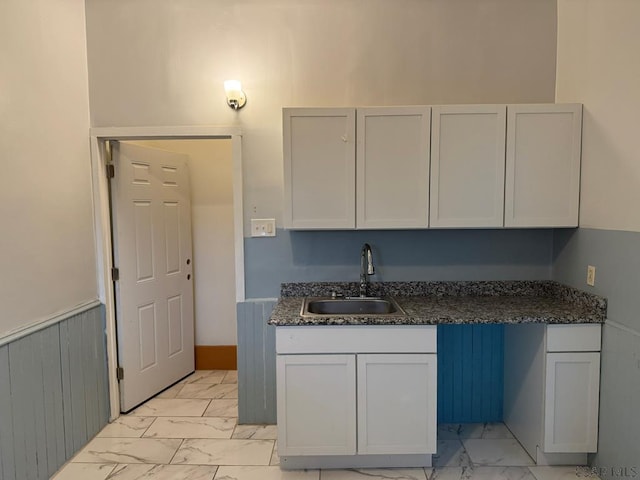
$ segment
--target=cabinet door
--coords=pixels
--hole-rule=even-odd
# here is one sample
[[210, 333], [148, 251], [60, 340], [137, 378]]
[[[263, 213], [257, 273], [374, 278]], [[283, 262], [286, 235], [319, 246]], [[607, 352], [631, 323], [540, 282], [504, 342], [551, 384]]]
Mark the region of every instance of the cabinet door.
[[436, 381], [437, 373], [436, 354], [360, 354], [357, 359], [358, 365], [358, 454], [432, 454], [436, 452], [436, 432], [437, 428], [436, 407]]
[[578, 225], [581, 143], [582, 105], [577, 104], [554, 104], [550, 105], [508, 105], [507, 110], [507, 134], [505, 200], [505, 227], [574, 227]]
[[476, 106], [439, 106], [432, 109], [431, 181], [430, 220], [430, 227], [503, 227], [505, 153], [506, 105], [478, 105]]
[[284, 223], [286, 228], [297, 229], [351, 229], [355, 227], [355, 109], [344, 108], [332, 109], [321, 108], [305, 109], [283, 109], [283, 121], [284, 185], [285, 189], [284, 212]]
[[357, 110], [357, 229], [412, 228], [424, 228], [428, 227], [430, 115], [430, 107], [390, 107], [386, 108], [363, 108]]
[[600, 352], [568, 352], [566, 353], [547, 353], [544, 428], [544, 452], [550, 453], [555, 452], [571, 453], [572, 452], [597, 452]]
[[277, 396], [278, 448], [280, 456], [293, 455], [354, 455], [356, 451], [356, 384], [355, 355], [334, 355], [277, 355]]

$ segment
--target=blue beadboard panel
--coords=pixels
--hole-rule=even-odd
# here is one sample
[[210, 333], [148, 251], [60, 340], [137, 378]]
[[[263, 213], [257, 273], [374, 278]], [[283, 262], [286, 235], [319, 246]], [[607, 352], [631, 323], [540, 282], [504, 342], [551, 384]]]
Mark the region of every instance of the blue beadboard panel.
[[502, 421], [503, 411], [503, 360], [504, 330], [502, 325], [494, 324], [484, 325], [438, 325], [438, 423], [497, 422]]
[[237, 304], [238, 352], [238, 394], [239, 398], [238, 407], [238, 424], [276, 424], [276, 412], [275, 327], [267, 325], [267, 321], [277, 301], [270, 299], [264, 300], [248, 301]]
[[0, 479], [5, 480], [45, 480], [50, 478], [68, 459], [88, 442], [108, 421], [108, 384], [104, 309], [98, 306], [0, 347]]

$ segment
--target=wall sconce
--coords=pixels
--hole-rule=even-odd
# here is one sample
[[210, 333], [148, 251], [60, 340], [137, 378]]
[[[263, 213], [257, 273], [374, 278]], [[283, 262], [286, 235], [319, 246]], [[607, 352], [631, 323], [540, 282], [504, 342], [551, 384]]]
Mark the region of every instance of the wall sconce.
[[242, 108], [246, 103], [246, 96], [242, 89], [240, 81], [236, 80], [224, 80], [224, 86], [227, 98], [227, 102], [229, 106], [235, 110]]

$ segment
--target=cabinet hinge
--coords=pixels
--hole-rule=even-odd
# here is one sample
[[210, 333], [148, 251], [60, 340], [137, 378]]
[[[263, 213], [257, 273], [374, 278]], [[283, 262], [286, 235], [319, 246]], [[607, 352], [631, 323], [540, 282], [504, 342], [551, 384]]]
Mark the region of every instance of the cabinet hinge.
[[107, 178], [110, 179], [114, 178], [115, 176], [115, 168], [113, 164], [107, 164], [106, 166], [106, 170]]
[[118, 281], [119, 279], [119, 269], [115, 267], [114, 266], [111, 270], [112, 280], [114, 281]]
[[123, 380], [124, 378], [124, 371], [123, 367], [117, 367], [117, 379], [119, 380]]

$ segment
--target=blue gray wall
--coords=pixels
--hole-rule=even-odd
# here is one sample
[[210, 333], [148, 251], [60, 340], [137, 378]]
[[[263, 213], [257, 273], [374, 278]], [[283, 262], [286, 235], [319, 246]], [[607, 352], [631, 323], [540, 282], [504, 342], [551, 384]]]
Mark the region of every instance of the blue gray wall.
[[362, 244], [366, 242], [372, 245], [376, 272], [373, 281], [458, 280], [550, 280], [553, 242], [553, 231], [548, 229], [532, 230], [436, 230], [370, 231], [292, 231], [278, 229], [276, 238], [245, 238], [246, 298], [274, 298], [279, 296], [280, 282], [332, 281], [357, 281], [359, 277], [359, 257]]
[[[574, 231], [556, 231], [554, 235], [554, 260], [553, 277], [560, 282], [607, 297], [608, 301], [608, 319], [604, 326], [602, 351], [599, 438], [598, 453], [591, 459], [593, 464], [601, 469], [601, 478], [615, 478], [616, 469], [635, 466], [640, 475], [640, 414], [638, 410], [640, 403], [640, 233], [621, 231], [580, 228]], [[595, 287], [587, 287], [585, 283], [587, 265], [596, 266], [596, 276]]]
[[0, 347], [0, 479], [5, 480], [45, 480], [107, 424], [109, 415], [107, 366], [104, 309], [98, 306]]

